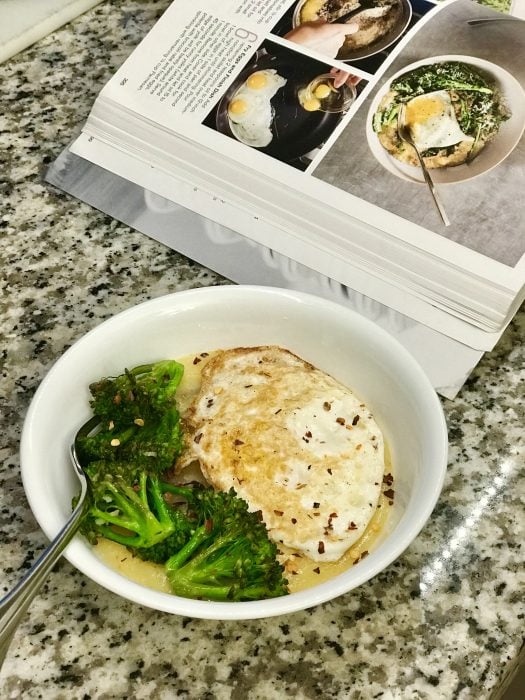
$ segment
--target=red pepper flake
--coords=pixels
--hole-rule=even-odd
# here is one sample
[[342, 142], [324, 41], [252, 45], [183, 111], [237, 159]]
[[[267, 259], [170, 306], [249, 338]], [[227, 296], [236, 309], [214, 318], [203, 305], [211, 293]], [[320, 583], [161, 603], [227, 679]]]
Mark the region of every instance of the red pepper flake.
[[331, 403], [330, 403], [326, 401], [323, 404], [323, 409], [326, 411], [330, 411], [331, 409]]
[[272, 511], [278, 516], [282, 516], [283, 515], [283, 511], [277, 510]]
[[199, 357], [195, 357], [193, 360], [193, 365], [195, 365], [201, 362], [201, 358]]
[[358, 529], [357, 528], [357, 524], [356, 526], [355, 522], [351, 521], [347, 529], [348, 530], [350, 531]]
[[355, 426], [359, 422], [360, 418], [360, 416], [359, 415], [355, 415], [352, 421], [352, 425]]
[[317, 574], [320, 574], [320, 569], [321, 568], [317, 567], [313, 569], [313, 572]]
[[362, 559], [366, 557], [367, 555], [368, 557], [369, 552], [366, 550], [364, 550], [361, 554], [360, 560], [361, 559]]
[[313, 508], [317, 509], [318, 508], [320, 507], [320, 503], [318, 502], [313, 502]]
[[383, 484], [384, 482], [387, 486], [391, 486], [392, 485], [394, 480], [392, 475], [393, 474], [389, 473], [383, 476]]
[[338, 516], [336, 512], [334, 512], [329, 515], [330, 518], [337, 518]]
[[331, 475], [332, 475], [332, 470], [331, 468], [327, 468], [327, 472]]
[[323, 554], [325, 551], [325, 546], [323, 541], [319, 541], [318, 546], [318, 550], [317, 550], [319, 554]]
[[202, 433], [198, 433], [194, 438], [194, 442], [198, 444], [203, 436], [203, 434]]
[[297, 519], [293, 517], [292, 519], [291, 517], [291, 520], [292, 524], [296, 524], [297, 523]]
[[310, 470], [312, 465], [310, 463], [307, 467], [307, 470]]
[[385, 491], [384, 492], [385, 497], [389, 499], [389, 500], [393, 500], [394, 499], [394, 495], [395, 493], [393, 489], [389, 489]]
[[212, 531], [213, 527], [213, 520], [211, 519], [206, 519], [204, 523], [204, 525], [206, 532], [210, 533]]
[[305, 435], [307, 438], [311, 438], [312, 436], [312, 434], [310, 430], [306, 431]]
[[234, 445], [239, 446], [239, 445], [243, 445], [245, 444], [244, 441], [243, 441], [239, 439], [235, 439], [234, 441]]
[[336, 420], [337, 423], [341, 425], [345, 425], [346, 422], [344, 417], [337, 417]]

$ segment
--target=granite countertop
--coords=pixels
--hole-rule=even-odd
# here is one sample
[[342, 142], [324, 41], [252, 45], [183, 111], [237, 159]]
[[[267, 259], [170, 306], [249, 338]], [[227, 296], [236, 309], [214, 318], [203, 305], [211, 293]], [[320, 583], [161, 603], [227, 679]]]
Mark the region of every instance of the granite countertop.
[[[494, 351], [486, 355], [456, 399], [443, 401], [450, 432], [450, 463], [443, 493], [427, 526], [402, 557], [369, 583], [336, 600], [307, 611], [267, 620], [243, 622], [209, 621], [172, 616], [137, 606], [103, 589], [61, 560], [49, 577], [18, 630], [0, 674], [0, 698], [142, 698], [257, 699], [292, 698], [478, 700], [497, 697], [503, 682], [518, 662], [523, 630], [523, 563], [524, 517], [519, 488], [523, 488], [524, 452], [523, 417], [525, 311], [521, 310]], [[112, 0], [99, 6], [1, 66], [0, 160], [2, 164], [0, 339], [2, 433], [0, 439], [0, 592], [10, 589], [47, 543], [29, 509], [21, 483], [18, 450], [24, 416], [37, 385], [63, 350], [102, 320], [141, 301], [181, 289], [229, 281], [45, 184], [43, 174], [85, 118], [98, 91], [168, 4], [167, 0]]]

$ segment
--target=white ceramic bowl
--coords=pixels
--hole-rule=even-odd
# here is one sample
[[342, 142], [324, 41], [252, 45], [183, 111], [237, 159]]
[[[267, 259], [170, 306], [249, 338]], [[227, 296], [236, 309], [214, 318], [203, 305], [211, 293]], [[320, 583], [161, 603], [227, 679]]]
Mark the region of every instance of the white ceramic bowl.
[[231, 285], [180, 292], [140, 304], [109, 319], [80, 339], [57, 361], [39, 387], [30, 406], [22, 433], [21, 454], [23, 484], [33, 513], [47, 536], [52, 539], [70, 514], [71, 500], [78, 488], [68, 457], [68, 447], [75, 432], [88, 416], [89, 382], [145, 361], [173, 358], [220, 348], [274, 343], [290, 349], [355, 390], [370, 406], [382, 428], [392, 456], [396, 496], [388, 530], [368, 557], [338, 577], [305, 591], [270, 600], [235, 603], [196, 601], [158, 592], [128, 580], [102, 562], [83, 538], [76, 536], [64, 554], [75, 567], [101, 585], [123, 597], [158, 610], [194, 617], [214, 619], [246, 619], [272, 616], [305, 609], [335, 598], [362, 584], [394, 561], [418, 534], [429, 517], [441, 491], [447, 460], [447, 430], [439, 401], [425, 374], [403, 347], [376, 325], [341, 305], [311, 295], [275, 288]]

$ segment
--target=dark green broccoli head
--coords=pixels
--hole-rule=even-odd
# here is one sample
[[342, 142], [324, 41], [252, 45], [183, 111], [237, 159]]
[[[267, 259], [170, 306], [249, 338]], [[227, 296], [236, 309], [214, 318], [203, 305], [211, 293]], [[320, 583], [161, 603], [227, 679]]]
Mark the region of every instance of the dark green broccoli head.
[[89, 385], [92, 396], [91, 405], [94, 414], [107, 423], [113, 422], [117, 430], [141, 420], [163, 413], [175, 405], [176, 391], [182, 378], [184, 370], [183, 365], [173, 360], [166, 360], [151, 364], [142, 365], [129, 370], [125, 370], [123, 374], [112, 378], [104, 378]]
[[80, 434], [76, 442], [78, 456], [83, 465], [87, 465], [93, 461], [118, 462], [123, 463], [127, 461], [144, 470], [160, 474], [173, 466], [182, 449], [183, 443], [179, 411], [173, 406], [163, 414], [155, 418], [151, 417], [119, 429], [114, 423], [102, 423], [92, 432]]
[[[258, 513], [250, 513], [245, 501], [237, 497], [233, 489], [228, 492], [216, 492], [211, 489], [195, 489], [188, 497], [188, 508], [196, 512], [196, 516], [201, 523], [183, 548], [171, 556], [166, 563], [166, 572], [174, 593], [184, 597], [228, 601], [252, 600], [279, 596], [287, 593], [287, 583], [283, 574], [283, 568], [277, 560], [277, 547], [269, 539], [267, 530]], [[170, 492], [180, 492], [186, 487], [173, 487]]]

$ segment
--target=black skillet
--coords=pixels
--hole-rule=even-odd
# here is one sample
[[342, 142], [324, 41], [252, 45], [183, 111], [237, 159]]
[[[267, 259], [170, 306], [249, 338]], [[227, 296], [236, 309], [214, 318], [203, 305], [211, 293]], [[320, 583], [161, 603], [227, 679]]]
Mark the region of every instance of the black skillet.
[[274, 140], [266, 147], [256, 149], [285, 162], [293, 161], [300, 158], [324, 143], [342, 117], [340, 113], [310, 112], [303, 109], [298, 102], [297, 92], [299, 88], [304, 87], [315, 77], [326, 72], [326, 66], [296, 53], [292, 62], [289, 55], [270, 54], [263, 50], [256, 53], [253, 61], [245, 67], [224, 95], [217, 107], [216, 118], [216, 127], [219, 132], [235, 138], [229, 126], [227, 107], [235, 92], [254, 71], [274, 68], [279, 75], [287, 79], [286, 85], [280, 89], [271, 101], [274, 111], [274, 117], [271, 128]]

